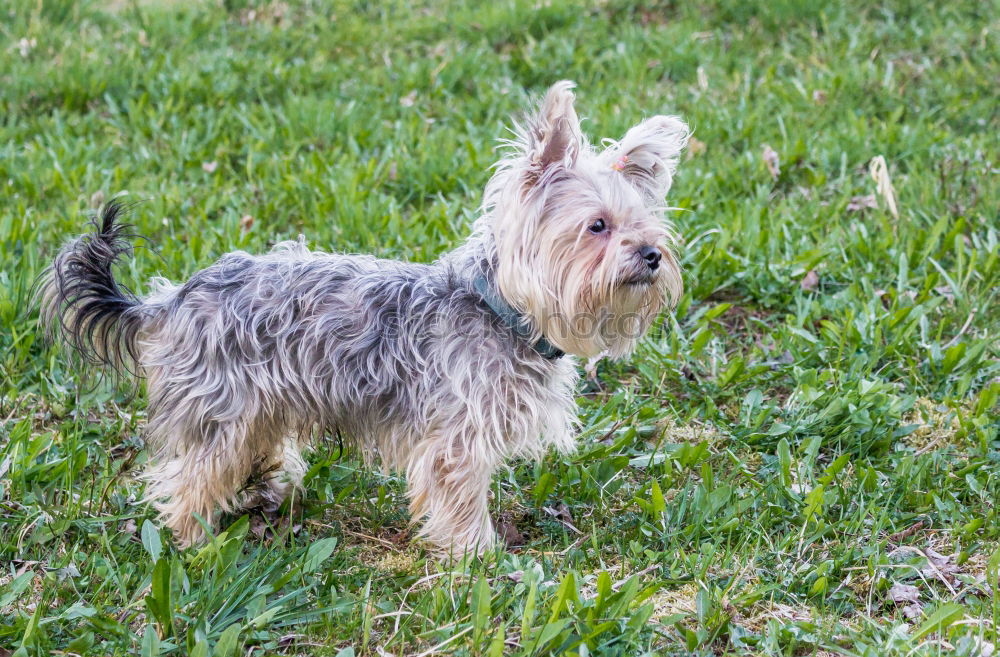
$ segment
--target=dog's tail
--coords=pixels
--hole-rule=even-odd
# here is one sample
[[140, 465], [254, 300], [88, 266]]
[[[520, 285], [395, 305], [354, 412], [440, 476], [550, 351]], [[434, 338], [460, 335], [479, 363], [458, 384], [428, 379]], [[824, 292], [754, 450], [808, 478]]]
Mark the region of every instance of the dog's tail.
[[143, 305], [133, 292], [115, 280], [112, 269], [120, 257], [133, 253], [126, 225], [119, 222], [125, 208], [113, 200], [93, 222], [93, 231], [71, 242], [62, 249], [51, 266], [43, 274], [40, 282], [41, 320], [51, 337], [57, 338], [72, 348], [84, 361], [102, 366], [118, 376], [133, 371], [134, 364], [138, 361], [137, 339], [144, 317]]

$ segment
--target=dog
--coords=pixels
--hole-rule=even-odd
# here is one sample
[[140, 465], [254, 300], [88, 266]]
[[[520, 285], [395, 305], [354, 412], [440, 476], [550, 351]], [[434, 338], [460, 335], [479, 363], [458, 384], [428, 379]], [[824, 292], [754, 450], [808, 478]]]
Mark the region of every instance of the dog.
[[[419, 537], [443, 551], [483, 553], [498, 544], [487, 505], [492, 474], [507, 458], [539, 457], [551, 448], [567, 453], [574, 447], [577, 359], [624, 358], [663, 309], [676, 304], [682, 293], [682, 278], [664, 202], [690, 130], [675, 116], [653, 116], [596, 149], [584, 137], [574, 106], [573, 83], [563, 80], [549, 89], [538, 107], [518, 122], [484, 191], [481, 210], [465, 243], [429, 265], [308, 250], [303, 239], [279, 244], [267, 254], [229, 253], [179, 286], [157, 277], [143, 300], [114, 279], [113, 264], [132, 253], [120, 204], [109, 203], [94, 222], [94, 231], [65, 245], [41, 279], [41, 322], [86, 361], [113, 373], [146, 380], [148, 400], [146, 495], [181, 548], [204, 541], [217, 514], [261, 504], [273, 510], [301, 483], [306, 467], [301, 453], [315, 434], [342, 433], [367, 460], [405, 474], [410, 511]], [[255, 478], [261, 483], [254, 491], [245, 484]]]

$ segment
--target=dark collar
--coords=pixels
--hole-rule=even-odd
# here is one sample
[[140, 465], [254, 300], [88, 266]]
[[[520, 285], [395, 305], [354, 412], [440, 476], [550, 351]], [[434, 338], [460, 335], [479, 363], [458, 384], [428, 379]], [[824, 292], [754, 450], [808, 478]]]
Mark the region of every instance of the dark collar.
[[[479, 275], [473, 279], [473, 285], [476, 291], [487, 305], [501, 320], [504, 324], [520, 337], [527, 339], [531, 337], [531, 332], [526, 326], [520, 313], [506, 302], [500, 295], [495, 292], [485, 276]], [[566, 354], [542, 336], [530, 346], [543, 357], [550, 360], [562, 357]]]

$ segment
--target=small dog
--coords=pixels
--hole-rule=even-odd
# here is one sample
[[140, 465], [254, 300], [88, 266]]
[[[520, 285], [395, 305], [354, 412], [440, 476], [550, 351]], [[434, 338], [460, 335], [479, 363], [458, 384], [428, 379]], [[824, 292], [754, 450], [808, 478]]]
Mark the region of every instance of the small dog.
[[[573, 83], [563, 81], [551, 86], [537, 111], [519, 125], [485, 190], [481, 213], [467, 242], [430, 265], [308, 251], [302, 241], [281, 243], [264, 256], [232, 252], [179, 286], [157, 277], [147, 298], [139, 299], [113, 279], [112, 264], [130, 251], [118, 204], [107, 205], [94, 232], [65, 246], [42, 278], [42, 321], [89, 362], [146, 378], [149, 403], [147, 494], [182, 547], [202, 541], [206, 534], [196, 515], [211, 523], [216, 513], [261, 504], [275, 509], [302, 480], [306, 468], [300, 452], [315, 432], [343, 432], [362, 454], [406, 475], [411, 516], [423, 522], [418, 534], [438, 548], [460, 552], [489, 550], [497, 541], [487, 508], [491, 475], [506, 458], [540, 456], [549, 446], [566, 452], [574, 446], [576, 358], [625, 357], [662, 309], [677, 302], [683, 285], [662, 203], [690, 132], [681, 120], [663, 115], [647, 119], [599, 152], [587, 143], [574, 108]], [[245, 483], [254, 478], [263, 482], [254, 495]]]

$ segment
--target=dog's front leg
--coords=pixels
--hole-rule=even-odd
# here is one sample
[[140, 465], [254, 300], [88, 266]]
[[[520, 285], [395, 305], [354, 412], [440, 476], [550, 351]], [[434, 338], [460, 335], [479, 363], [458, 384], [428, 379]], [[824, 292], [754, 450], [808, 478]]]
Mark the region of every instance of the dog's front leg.
[[409, 458], [407, 467], [408, 493], [413, 522], [424, 520], [418, 534], [440, 549], [459, 555], [466, 552], [482, 553], [494, 547], [497, 539], [488, 511], [488, 493], [494, 471], [502, 458], [494, 447], [497, 443], [489, 440], [480, 433], [464, 431], [454, 434], [436, 432], [416, 445]]

